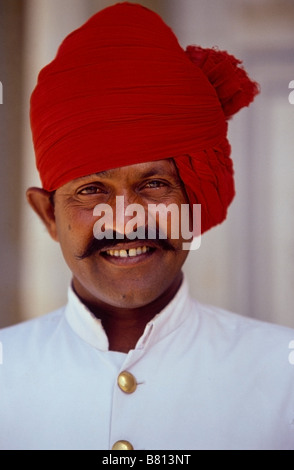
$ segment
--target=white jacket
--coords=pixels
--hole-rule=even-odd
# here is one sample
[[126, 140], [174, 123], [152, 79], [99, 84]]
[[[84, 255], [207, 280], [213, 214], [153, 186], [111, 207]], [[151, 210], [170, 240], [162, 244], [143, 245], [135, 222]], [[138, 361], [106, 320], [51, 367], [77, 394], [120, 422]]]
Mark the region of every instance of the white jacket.
[[[68, 304], [56, 312], [0, 331], [4, 362], [0, 366], [0, 450], [72, 450], [109, 450], [117, 440], [128, 440], [135, 450], [252, 449], [294, 449], [294, 366], [290, 358], [289, 344], [294, 338], [294, 330], [260, 322], [216, 308], [202, 305], [190, 298], [185, 281], [173, 301], [148, 324], [135, 349], [126, 354], [109, 351], [107, 338], [100, 322], [85, 308], [70, 288]], [[136, 390], [128, 394], [119, 389], [117, 378], [122, 371], [128, 371], [135, 377], [137, 384]]]

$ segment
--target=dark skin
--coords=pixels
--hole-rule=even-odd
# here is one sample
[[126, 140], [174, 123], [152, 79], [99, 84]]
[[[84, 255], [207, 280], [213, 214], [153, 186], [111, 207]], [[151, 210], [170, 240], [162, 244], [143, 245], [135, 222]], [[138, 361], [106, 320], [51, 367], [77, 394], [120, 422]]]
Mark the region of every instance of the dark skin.
[[[73, 275], [73, 288], [82, 301], [96, 317], [100, 318], [108, 338], [110, 350], [124, 352], [134, 349], [148, 322], [168, 304], [177, 292], [182, 282], [182, 267], [186, 259], [188, 252], [182, 249], [183, 241], [180, 236], [176, 239], [171, 238], [171, 218], [167, 225], [168, 248], [163, 248], [157, 240], [115, 241], [115, 253], [106, 248], [99, 249], [99, 243], [95, 252], [83, 259], [82, 255], [93, 238], [93, 227], [98, 218], [93, 216], [93, 209], [98, 204], [108, 204], [115, 212], [117, 196], [124, 196], [125, 207], [134, 203], [142, 205], [147, 210], [148, 204], [175, 204], [180, 208], [181, 204], [188, 204], [186, 194], [174, 164], [172, 160], [163, 160], [119, 168], [73, 180], [57, 190], [54, 195], [54, 205], [47, 191], [37, 188], [30, 188], [27, 192], [27, 197], [30, 204], [45, 224], [51, 237], [60, 244], [65, 259]], [[132, 250], [134, 256], [122, 256], [126, 250]], [[114, 219], [114, 231], [119, 226], [121, 233], [121, 225]], [[125, 228], [127, 223], [133, 217], [125, 217]]]
[[106, 304], [99, 304], [99, 306], [86, 303], [87, 307], [101, 320], [109, 342], [109, 350], [118, 351], [126, 353], [130, 350], [134, 348], [137, 342], [142, 335], [148, 322], [170, 302], [180, 287], [182, 280], [182, 272], [172, 284], [168, 290], [164, 292], [161, 296], [151, 303], [145, 306], [133, 309], [113, 308]]

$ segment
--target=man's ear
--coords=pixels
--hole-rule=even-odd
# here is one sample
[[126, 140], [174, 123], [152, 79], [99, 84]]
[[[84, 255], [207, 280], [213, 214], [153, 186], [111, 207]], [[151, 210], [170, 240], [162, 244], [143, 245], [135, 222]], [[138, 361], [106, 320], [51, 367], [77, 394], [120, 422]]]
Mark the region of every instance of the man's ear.
[[33, 187], [28, 189], [26, 193], [27, 199], [29, 203], [32, 208], [37, 214], [41, 219], [45, 225], [49, 233], [53, 240], [58, 241], [57, 229], [56, 224], [54, 204], [53, 204], [49, 192], [39, 188]]

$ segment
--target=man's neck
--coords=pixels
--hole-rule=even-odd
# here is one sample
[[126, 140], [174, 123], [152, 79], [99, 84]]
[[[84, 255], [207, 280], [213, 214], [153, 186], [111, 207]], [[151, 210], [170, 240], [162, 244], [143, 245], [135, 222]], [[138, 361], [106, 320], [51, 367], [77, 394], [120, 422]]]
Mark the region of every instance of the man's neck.
[[94, 315], [102, 321], [102, 324], [109, 341], [109, 350], [127, 353], [132, 349], [134, 349], [138, 341], [143, 334], [146, 326], [151, 320], [167, 306], [174, 297], [181, 285], [183, 277], [182, 273], [165, 292], [156, 300], [145, 306], [137, 308], [119, 308], [104, 304], [98, 303], [93, 304], [86, 301], [77, 294], [81, 300]]

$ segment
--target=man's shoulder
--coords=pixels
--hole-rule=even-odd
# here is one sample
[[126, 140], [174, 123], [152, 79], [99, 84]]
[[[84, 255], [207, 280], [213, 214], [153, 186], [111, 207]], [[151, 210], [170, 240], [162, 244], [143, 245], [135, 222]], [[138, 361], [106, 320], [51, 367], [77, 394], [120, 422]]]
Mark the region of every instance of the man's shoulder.
[[235, 313], [225, 309], [209, 305], [196, 302], [196, 307], [200, 316], [200, 330], [202, 330], [202, 337], [205, 338], [209, 337], [214, 346], [227, 351], [250, 358], [256, 357], [271, 361], [280, 358], [285, 365], [289, 366], [294, 339], [294, 329], [289, 327], [263, 321]]
[[288, 336], [294, 338], [294, 329], [290, 327], [277, 324], [267, 321], [263, 321], [255, 318], [230, 311], [226, 309], [202, 303], [196, 302], [196, 304], [201, 312], [201, 316], [209, 323], [210, 327], [214, 324], [216, 328], [234, 332], [240, 336], [250, 334], [264, 335], [286, 337]]
[[7, 340], [12, 340], [19, 339], [23, 337], [28, 341], [28, 338], [44, 332], [48, 333], [50, 330], [54, 329], [59, 322], [63, 315], [65, 306], [43, 315], [39, 317], [32, 318], [21, 322], [17, 324], [0, 329], [0, 341]]
[[63, 328], [59, 329], [64, 317], [64, 307], [39, 317], [24, 321], [18, 324], [4, 328], [0, 330], [0, 341], [2, 360], [0, 370], [0, 375], [6, 374], [7, 377], [12, 377], [21, 373], [26, 374], [28, 369], [33, 370], [37, 364], [42, 363], [42, 354], [46, 356], [46, 351], [55, 347], [56, 342], [60, 341], [60, 336], [57, 331], [63, 331]]

